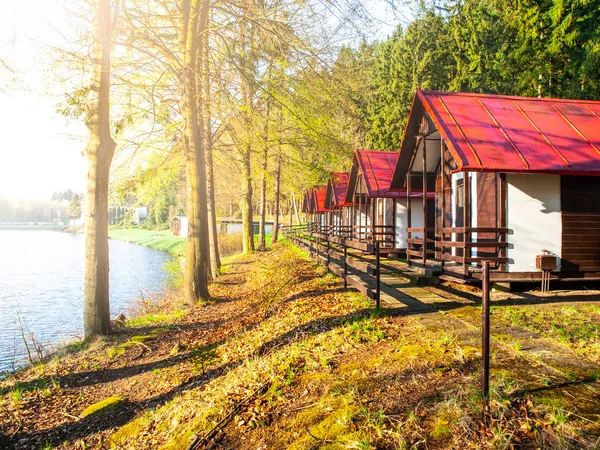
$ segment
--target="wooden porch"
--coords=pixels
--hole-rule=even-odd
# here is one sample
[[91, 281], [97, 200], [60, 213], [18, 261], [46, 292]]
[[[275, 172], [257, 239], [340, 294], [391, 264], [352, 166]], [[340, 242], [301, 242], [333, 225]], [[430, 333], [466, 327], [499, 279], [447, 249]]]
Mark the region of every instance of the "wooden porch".
[[343, 240], [349, 244], [356, 245], [361, 248], [369, 248], [368, 252], [373, 253], [375, 248], [378, 246], [381, 253], [386, 254], [391, 254], [396, 253], [404, 255], [405, 249], [394, 248], [395, 240], [395, 234], [394, 227], [390, 225], [328, 225], [323, 225], [319, 223], [309, 223], [306, 228], [307, 233], [317, 236], [321, 239], [328, 239], [332, 242], [341, 243]]
[[[500, 227], [448, 227], [444, 228], [407, 228], [407, 239], [408, 247], [406, 252], [409, 265], [435, 270], [438, 269], [441, 274], [465, 280], [479, 280], [483, 261], [489, 261], [493, 271], [503, 272], [508, 262], [506, 251], [508, 244], [506, 240], [508, 229]], [[415, 237], [415, 233], [421, 235]]]

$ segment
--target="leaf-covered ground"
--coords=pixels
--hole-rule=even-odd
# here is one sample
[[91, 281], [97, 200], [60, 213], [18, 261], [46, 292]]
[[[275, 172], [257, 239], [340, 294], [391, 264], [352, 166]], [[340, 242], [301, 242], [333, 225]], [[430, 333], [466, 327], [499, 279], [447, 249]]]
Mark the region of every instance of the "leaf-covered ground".
[[[194, 441], [197, 448], [252, 449], [373, 448], [594, 448], [597, 438], [589, 417], [573, 414], [557, 399], [528, 393], [510, 367], [501, 367], [500, 353], [514, 350], [511, 361], [523, 361], [515, 344], [502, 344], [502, 350], [494, 350], [492, 397], [487, 407], [479, 396], [479, 353], [475, 329], [465, 333], [469, 323], [468, 307], [448, 313], [403, 314], [391, 309], [376, 312], [361, 295], [345, 292], [339, 279], [325, 272], [292, 247], [280, 244], [270, 251], [234, 260], [211, 290], [215, 301], [181, 314], [176, 301], [168, 302], [171, 308], [137, 320], [113, 336], [0, 383], [0, 448], [98, 448], [185, 449]], [[573, 382], [592, 389], [593, 380], [574, 377]], [[510, 325], [515, 307], [502, 320]], [[592, 334], [577, 335], [578, 342]], [[493, 314], [500, 319], [498, 307]]]

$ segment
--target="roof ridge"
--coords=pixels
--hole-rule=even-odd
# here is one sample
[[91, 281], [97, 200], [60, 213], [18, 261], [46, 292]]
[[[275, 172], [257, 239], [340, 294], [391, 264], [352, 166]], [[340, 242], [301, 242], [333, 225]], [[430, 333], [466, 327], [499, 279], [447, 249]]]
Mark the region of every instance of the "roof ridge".
[[486, 93], [464, 92], [445, 91], [435, 90], [419, 89], [419, 91], [425, 95], [433, 95], [440, 96], [438, 95], [457, 96], [476, 97], [495, 98], [514, 99], [523, 100], [523, 99], [541, 102], [575, 103], [578, 104], [593, 104], [600, 105], [600, 100], [577, 99], [559, 98], [537, 97], [519, 96], [515, 95], [499, 94]]

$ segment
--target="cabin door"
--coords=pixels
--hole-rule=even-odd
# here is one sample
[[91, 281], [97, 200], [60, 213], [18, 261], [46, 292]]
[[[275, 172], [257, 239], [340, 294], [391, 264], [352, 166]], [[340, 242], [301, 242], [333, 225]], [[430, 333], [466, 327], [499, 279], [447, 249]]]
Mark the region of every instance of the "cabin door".
[[[458, 228], [464, 227], [464, 201], [465, 197], [464, 180], [463, 178], [456, 180], [456, 199], [454, 207], [454, 226]], [[457, 242], [462, 242], [464, 238], [463, 237], [463, 233], [457, 233], [455, 240]], [[456, 256], [463, 256], [463, 249], [459, 248], [456, 248]]]

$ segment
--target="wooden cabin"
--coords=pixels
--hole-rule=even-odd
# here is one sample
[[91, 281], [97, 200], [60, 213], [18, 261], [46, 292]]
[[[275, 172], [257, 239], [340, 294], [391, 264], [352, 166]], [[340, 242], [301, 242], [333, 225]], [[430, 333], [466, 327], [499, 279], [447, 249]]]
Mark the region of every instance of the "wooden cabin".
[[174, 216], [171, 225], [174, 238], [175, 237], [181, 237], [188, 238], [188, 218], [185, 216]]
[[[388, 253], [403, 253], [407, 247], [406, 236], [406, 227], [411, 226], [422, 226], [423, 214], [423, 199], [422, 191], [415, 189], [410, 193], [404, 188], [391, 189], [391, 183], [397, 163], [399, 153], [391, 151], [356, 150], [353, 168], [350, 174], [348, 188], [346, 196], [346, 202], [351, 204], [350, 220], [353, 225], [352, 239], [362, 242], [379, 242], [381, 249]], [[429, 208], [433, 208], [434, 195], [432, 191]], [[412, 206], [412, 216], [407, 215], [409, 202]]]
[[539, 280], [542, 276], [541, 268], [553, 278], [572, 279], [591, 278], [600, 280], [600, 102], [532, 98], [426, 91], [417, 91], [391, 185], [392, 189], [413, 189], [416, 185], [425, 186], [433, 176], [436, 194], [433, 223], [425, 209], [428, 237], [427, 243], [423, 241], [423, 227], [413, 223], [408, 227], [409, 257], [412, 264], [425, 265], [435, 262], [446, 275], [468, 279], [481, 278], [480, 266], [484, 259], [492, 262], [492, 279], [510, 281]]
[[330, 219], [330, 235], [345, 238], [349, 238], [351, 229], [351, 220], [350, 216], [352, 203], [346, 201], [346, 196], [350, 177], [350, 173], [346, 172], [333, 172], [330, 177], [327, 189], [325, 205], [330, 211], [329, 217]]
[[329, 228], [329, 216], [330, 210], [326, 206], [327, 185], [314, 187], [312, 196], [313, 204], [313, 231], [326, 234]]
[[312, 218], [314, 211], [314, 203], [313, 198], [314, 192], [312, 188], [310, 189], [305, 189], [302, 203], [301, 210], [305, 215], [306, 219], [305, 219], [307, 224], [311, 224], [313, 219]]

